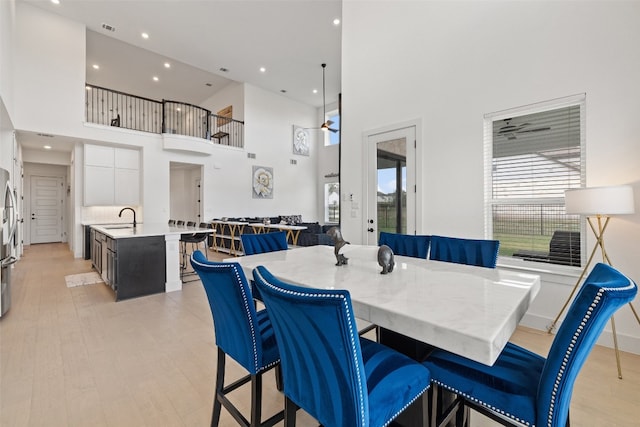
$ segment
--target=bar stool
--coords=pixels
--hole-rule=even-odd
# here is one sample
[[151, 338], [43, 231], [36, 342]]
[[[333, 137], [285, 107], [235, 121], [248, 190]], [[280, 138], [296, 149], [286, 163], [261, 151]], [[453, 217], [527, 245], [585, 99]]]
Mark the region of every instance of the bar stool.
[[[187, 245], [191, 243], [191, 252], [194, 252], [200, 242], [206, 240], [207, 234], [205, 233], [182, 233], [180, 239], [181, 265], [181, 279], [184, 283], [184, 276], [195, 274], [194, 272], [187, 273], [187, 270], [189, 265], [188, 261], [190, 254], [187, 249]], [[193, 221], [186, 221], [186, 227], [195, 227], [196, 223]], [[177, 221], [178, 225], [185, 221]], [[205, 253], [206, 251], [206, 244], [205, 246]]]
[[[276, 339], [266, 309], [257, 311], [251, 302], [252, 298], [251, 291], [245, 275], [238, 263], [221, 263], [208, 261], [200, 251], [195, 251], [191, 257], [191, 264], [200, 277], [207, 296], [213, 319], [217, 352], [217, 371], [211, 425], [213, 427], [218, 426], [222, 408], [226, 409], [240, 425], [247, 427], [272, 426], [284, 419], [284, 414], [282, 410], [262, 422], [262, 404], [263, 374], [274, 368], [279, 367], [280, 358]], [[227, 396], [232, 392], [247, 383], [251, 386], [250, 421], [245, 418]], [[245, 376], [225, 386], [225, 363], [228, 356], [248, 372]]]

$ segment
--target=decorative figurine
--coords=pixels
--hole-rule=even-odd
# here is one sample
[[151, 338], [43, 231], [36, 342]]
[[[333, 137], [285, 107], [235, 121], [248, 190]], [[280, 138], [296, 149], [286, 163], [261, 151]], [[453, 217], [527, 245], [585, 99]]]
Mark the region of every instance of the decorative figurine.
[[385, 274], [390, 273], [393, 271], [395, 264], [394, 259], [394, 255], [392, 249], [386, 245], [381, 245], [378, 251], [378, 264], [383, 268], [380, 274]]
[[326, 234], [332, 238], [334, 242], [334, 253], [337, 261], [336, 266], [347, 265], [349, 260], [344, 255], [339, 253], [342, 247], [350, 243], [343, 239], [340, 229], [337, 227], [333, 227], [328, 230]]

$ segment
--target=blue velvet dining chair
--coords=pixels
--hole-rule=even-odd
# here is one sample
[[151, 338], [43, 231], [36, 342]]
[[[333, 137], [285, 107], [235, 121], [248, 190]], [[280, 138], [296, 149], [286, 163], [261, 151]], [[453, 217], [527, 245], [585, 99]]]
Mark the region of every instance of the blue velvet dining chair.
[[284, 250], [288, 250], [288, 246], [286, 232], [282, 231], [277, 232], [254, 234], [243, 234], [240, 236], [242, 241], [243, 251], [245, 255], [252, 255], [262, 253]]
[[380, 344], [358, 336], [349, 293], [345, 290], [331, 290], [304, 288], [285, 283], [277, 279], [262, 265], [253, 271], [254, 280], [262, 295], [271, 319], [280, 351], [285, 400], [285, 427], [295, 426], [297, 408], [302, 408], [325, 427], [360, 426], [385, 426], [429, 388], [429, 371], [418, 363], [396, 351]]
[[431, 245], [429, 259], [433, 260], [464, 264], [492, 268], [496, 267], [499, 245], [499, 240], [484, 240], [457, 238], [439, 236], [433, 235], [431, 238]]
[[[266, 310], [256, 311], [248, 282], [242, 269], [238, 263], [223, 263], [208, 261], [198, 249], [191, 256], [191, 264], [199, 276], [205, 289], [213, 318], [216, 343], [218, 348], [216, 381], [211, 426], [218, 426], [223, 405], [240, 425], [253, 427], [262, 426], [271, 426], [284, 419], [284, 410], [261, 422], [262, 390], [262, 374], [279, 365], [280, 358], [273, 329]], [[250, 382], [251, 384], [251, 413], [249, 421], [228, 398], [228, 394]], [[249, 373], [225, 387], [225, 362], [228, 355]]]
[[379, 246], [386, 245], [391, 248], [394, 254], [404, 256], [426, 259], [428, 254], [430, 242], [430, 236], [426, 235], [414, 235], [380, 232], [378, 244]]
[[455, 415], [458, 427], [465, 423], [466, 408], [471, 408], [506, 426], [536, 426], [563, 427], [569, 424], [569, 407], [575, 379], [607, 322], [618, 308], [632, 300], [637, 295], [637, 287], [634, 282], [610, 266], [600, 263], [595, 266], [572, 303], [555, 337], [546, 359], [512, 343], [508, 343], [493, 366], [487, 366], [441, 350], [435, 350], [424, 364], [432, 373], [432, 384], [457, 394], [457, 400], [437, 420], [432, 420], [432, 426], [444, 425], [449, 415]]

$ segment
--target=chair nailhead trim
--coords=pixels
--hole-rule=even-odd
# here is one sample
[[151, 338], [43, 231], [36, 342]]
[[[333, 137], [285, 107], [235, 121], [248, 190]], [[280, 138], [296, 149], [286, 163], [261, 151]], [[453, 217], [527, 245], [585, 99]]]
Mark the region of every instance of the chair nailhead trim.
[[[256, 330], [254, 325], [253, 318], [250, 313], [248, 298], [243, 287], [239, 287], [242, 293], [243, 302], [251, 333], [254, 363], [254, 368], [257, 373], [261, 371], [266, 370], [280, 362], [279, 359], [265, 366], [259, 366], [256, 336]], [[225, 263], [215, 264], [205, 264], [197, 261], [192, 258], [190, 259], [196, 264], [205, 268], [220, 268], [225, 269], [232, 268], [238, 282], [238, 284], [242, 282], [237, 266], [231, 263], [223, 264]]]
[[[576, 343], [592, 315], [593, 311], [601, 300], [604, 292], [615, 292], [629, 290], [635, 286], [633, 282], [629, 279], [629, 283], [626, 287], [606, 288], [602, 287], [598, 291], [579, 325], [576, 330], [567, 349], [554, 383], [553, 389], [551, 393], [551, 400], [549, 403], [549, 412], [547, 418], [547, 426], [552, 427], [554, 417], [554, 413], [559, 386]], [[481, 405], [488, 409], [531, 427], [535, 427], [535, 424], [528, 423], [515, 416], [467, 394], [437, 380], [431, 380], [433, 382], [446, 389], [464, 397], [466, 399]]]
[[619, 288], [600, 288], [594, 297], [594, 299], [579, 325], [573, 335], [573, 337], [566, 351], [560, 368], [556, 377], [551, 395], [551, 400], [549, 403], [549, 412], [547, 418], [547, 426], [552, 427], [554, 416], [555, 416], [554, 411], [556, 404], [557, 393], [567, 365], [572, 355], [575, 345], [592, 315], [593, 312], [601, 300], [604, 292], [615, 292], [627, 290], [634, 287], [633, 281], [629, 280], [629, 284], [627, 286]]
[[488, 409], [507, 417], [527, 426], [534, 427], [536, 425], [525, 421], [501, 409], [494, 406], [490, 405], [485, 402], [478, 399], [452, 387], [437, 380], [432, 379], [432, 383], [433, 382], [446, 389], [458, 395], [462, 396], [466, 399], [474, 402], [487, 408]]
[[386, 427], [409, 406], [424, 393], [425, 393], [428, 388], [429, 388], [430, 384], [429, 384], [419, 393], [409, 402], [394, 414], [382, 427]]
[[[357, 357], [357, 352], [354, 337], [353, 325], [351, 321], [354, 317], [352, 312], [350, 310], [346, 298], [342, 295], [322, 294], [318, 293], [296, 292], [283, 289], [274, 285], [269, 282], [256, 270], [257, 273], [265, 284], [275, 291], [291, 295], [313, 298], [324, 298], [329, 297], [342, 299], [342, 302], [348, 315], [349, 323], [349, 328], [351, 339], [351, 350], [355, 361]], [[360, 366], [356, 363], [356, 375], [358, 379], [358, 393], [360, 398], [359, 401], [363, 402], [365, 398], [363, 389], [362, 388], [362, 376], [360, 370]], [[367, 418], [364, 409], [364, 405], [361, 404], [359, 408], [363, 427], [367, 425]]]

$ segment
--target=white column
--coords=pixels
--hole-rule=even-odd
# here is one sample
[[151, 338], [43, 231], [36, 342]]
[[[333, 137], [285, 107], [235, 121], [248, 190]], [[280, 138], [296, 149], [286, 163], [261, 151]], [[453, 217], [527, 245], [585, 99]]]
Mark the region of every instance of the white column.
[[180, 276], [180, 257], [179, 244], [180, 234], [165, 234], [166, 250], [166, 280], [165, 291], [169, 292], [182, 290], [182, 282]]

